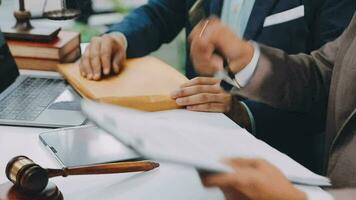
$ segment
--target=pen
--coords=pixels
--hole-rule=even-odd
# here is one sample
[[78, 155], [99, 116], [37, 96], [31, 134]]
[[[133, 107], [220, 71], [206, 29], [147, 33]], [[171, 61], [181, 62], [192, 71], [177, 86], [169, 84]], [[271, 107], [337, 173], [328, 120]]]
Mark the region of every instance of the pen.
[[[222, 56], [223, 55], [219, 52], [216, 52], [216, 54], [221, 55], [219, 56], [223, 57], [223, 70], [215, 73], [214, 76], [216, 78], [220, 79], [237, 88], [240, 89], [241, 87], [240, 83], [239, 83], [235, 77], [235, 75], [231, 70], [229, 66], [228, 60]], [[206, 20], [200, 33], [199, 36], [201, 38], [205, 32], [208, 26], [209, 22], [209, 20]], [[225, 90], [229, 90], [229, 87], [227, 86], [222, 85], [222, 86]]]
[[207, 27], [209, 23], [209, 20], [206, 20], [201, 31], [199, 35], [200, 38], [202, 38], [204, 33], [205, 32]]

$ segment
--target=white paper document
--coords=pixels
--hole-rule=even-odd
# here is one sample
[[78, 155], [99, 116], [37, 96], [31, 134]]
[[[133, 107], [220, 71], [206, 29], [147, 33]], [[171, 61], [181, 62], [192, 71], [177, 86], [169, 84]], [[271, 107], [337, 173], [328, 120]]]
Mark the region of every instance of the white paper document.
[[132, 148], [145, 157], [151, 159], [172, 162], [192, 166], [199, 169], [220, 172], [228, 172], [232, 170], [229, 166], [225, 165], [221, 161], [228, 158], [259, 158], [264, 159], [272, 163], [276, 166], [294, 183], [319, 186], [329, 186], [330, 182], [328, 178], [315, 174], [292, 159], [260, 140], [259, 140], [242, 128], [227, 119], [223, 114], [191, 112], [183, 109], [158, 112], [144, 112], [121, 107], [95, 103], [91, 101], [83, 101], [82, 106], [82, 110], [87, 117], [99, 126], [127, 145]]
[[308, 200], [334, 200], [334, 197], [329, 193], [323, 190], [319, 187], [313, 186], [297, 185], [293, 185], [296, 187], [300, 190], [304, 192], [306, 195]]

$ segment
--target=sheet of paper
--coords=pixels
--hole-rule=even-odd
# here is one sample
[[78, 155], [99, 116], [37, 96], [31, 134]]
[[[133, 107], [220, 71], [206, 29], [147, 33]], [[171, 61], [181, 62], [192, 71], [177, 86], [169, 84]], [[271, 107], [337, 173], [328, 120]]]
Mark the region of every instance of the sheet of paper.
[[307, 195], [307, 199], [310, 200], [334, 200], [333, 196], [329, 193], [323, 190], [319, 187], [311, 186], [299, 185], [295, 184], [294, 186], [295, 186], [300, 190], [302, 191]]
[[271, 162], [275, 165], [293, 182], [314, 185], [330, 185], [329, 180], [312, 172], [296, 162], [284, 154], [278, 151], [262, 141], [257, 139], [252, 135], [231, 121], [221, 114], [192, 112], [184, 110], [175, 110], [149, 113], [116, 106], [112, 106], [85, 101], [82, 104], [83, 111], [90, 119], [127, 145], [131, 147], [147, 158], [185, 164], [198, 168], [213, 171], [226, 172], [232, 170], [227, 166], [221, 163], [222, 159], [237, 157], [244, 158], [261, 158]]

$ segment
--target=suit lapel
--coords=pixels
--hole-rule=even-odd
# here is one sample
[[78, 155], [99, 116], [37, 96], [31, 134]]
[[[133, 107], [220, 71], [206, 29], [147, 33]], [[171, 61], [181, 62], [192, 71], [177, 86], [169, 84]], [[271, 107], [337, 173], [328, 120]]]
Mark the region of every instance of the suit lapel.
[[266, 17], [269, 16], [272, 10], [275, 6], [278, 1], [279, 0], [256, 0], [251, 14], [247, 26], [246, 30], [244, 34], [244, 38], [253, 40], [259, 34], [263, 28], [263, 25]]
[[[244, 36], [247, 39], [254, 39], [261, 30], [262, 30], [265, 18], [269, 15], [276, 4], [279, 0], [256, 0], [255, 3], [254, 7], [251, 14]], [[224, 0], [205, 0], [204, 3], [204, 9], [206, 12], [208, 17], [209, 16], [213, 15], [220, 16], [221, 16], [222, 9]]]

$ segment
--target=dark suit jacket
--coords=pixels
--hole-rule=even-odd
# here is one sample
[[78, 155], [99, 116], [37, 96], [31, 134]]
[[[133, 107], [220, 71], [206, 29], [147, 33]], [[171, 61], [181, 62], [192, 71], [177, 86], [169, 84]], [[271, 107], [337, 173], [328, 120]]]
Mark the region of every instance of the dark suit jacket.
[[287, 55], [284, 51], [261, 45], [261, 55], [254, 75], [246, 86], [240, 91], [235, 91], [239, 94], [255, 100], [263, 102], [274, 107], [290, 110], [299, 111], [309, 110], [312, 105], [316, 102], [327, 102], [324, 108], [326, 114], [326, 144], [327, 174], [331, 179], [334, 187], [356, 187], [356, 88], [355, 82], [356, 78], [356, 13], [348, 29], [336, 40], [327, 44], [320, 49], [311, 53], [311, 55], [302, 54], [296, 55]]
[[[256, 0], [244, 37], [250, 39], [281, 49], [289, 53], [309, 52], [334, 39], [342, 32], [349, 22], [356, 7], [353, 0], [329, 0], [324, 4], [324, 0]], [[112, 26], [108, 32], [119, 31], [126, 35], [128, 42], [128, 57], [139, 57], [144, 56], [157, 49], [164, 43], [171, 42], [184, 27], [188, 36], [193, 27], [188, 18], [188, 11], [196, 0], [150, 0], [147, 4], [135, 10], [131, 13], [121, 22]], [[300, 6], [305, 4], [305, 17], [264, 28], [263, 24], [266, 17], [278, 13]], [[221, 15], [222, 0], [206, 0], [204, 5], [206, 13], [209, 15]], [[189, 79], [197, 76], [190, 61], [189, 50], [189, 45], [187, 45], [188, 49], [187, 53], [186, 72]]]

